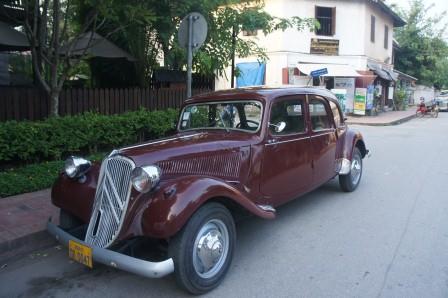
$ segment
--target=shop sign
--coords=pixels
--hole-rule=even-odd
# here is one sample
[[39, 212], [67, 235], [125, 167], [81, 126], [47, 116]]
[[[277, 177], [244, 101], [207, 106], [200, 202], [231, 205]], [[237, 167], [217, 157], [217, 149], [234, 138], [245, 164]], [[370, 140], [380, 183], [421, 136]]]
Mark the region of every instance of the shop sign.
[[310, 53], [311, 54], [333, 55], [338, 55], [339, 51], [339, 40], [331, 39], [324, 39], [312, 38], [311, 40]]
[[366, 110], [370, 110], [373, 109], [373, 105], [374, 93], [375, 89], [374, 85], [368, 85], [367, 89], [366, 106]]
[[343, 89], [347, 90], [347, 91], [345, 98], [345, 112], [349, 113], [353, 112], [354, 101], [355, 89], [355, 79], [353, 78], [335, 77], [334, 80], [334, 88], [337, 89]]
[[356, 88], [355, 91], [354, 113], [356, 115], [365, 115], [366, 105], [366, 101], [367, 89], [365, 88]]
[[327, 68], [324, 68], [316, 70], [310, 72], [310, 74], [313, 78], [322, 76], [326, 74], [328, 74], [328, 70]]
[[345, 113], [346, 107], [346, 100], [347, 90], [345, 89], [332, 89], [331, 91], [333, 92], [338, 100], [339, 103], [342, 111]]

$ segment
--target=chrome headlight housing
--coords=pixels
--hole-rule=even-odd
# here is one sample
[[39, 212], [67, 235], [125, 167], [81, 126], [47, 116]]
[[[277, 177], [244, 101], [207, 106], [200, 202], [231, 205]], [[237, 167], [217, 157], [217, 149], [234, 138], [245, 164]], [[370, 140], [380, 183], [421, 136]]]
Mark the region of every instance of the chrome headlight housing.
[[153, 189], [159, 183], [161, 174], [161, 170], [158, 166], [150, 165], [151, 166], [137, 167], [132, 171], [131, 176], [131, 181], [133, 188], [142, 193], [145, 193]]
[[64, 170], [67, 176], [71, 178], [78, 178], [82, 176], [89, 170], [91, 166], [91, 162], [90, 161], [80, 157], [70, 156], [70, 157], [66, 159], [65, 163]]

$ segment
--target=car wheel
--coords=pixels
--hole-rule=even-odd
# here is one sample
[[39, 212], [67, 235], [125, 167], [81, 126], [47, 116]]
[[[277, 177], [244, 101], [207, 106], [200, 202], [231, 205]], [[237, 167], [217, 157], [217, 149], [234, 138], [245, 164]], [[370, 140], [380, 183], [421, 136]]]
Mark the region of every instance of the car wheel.
[[60, 209], [59, 218], [59, 225], [62, 229], [67, 230], [73, 229], [74, 228], [82, 224], [82, 222], [77, 218], [66, 211], [62, 209]]
[[193, 294], [201, 294], [211, 290], [220, 284], [229, 268], [233, 257], [236, 239], [236, 232], [233, 218], [228, 209], [219, 203], [208, 203], [195, 212], [184, 227], [170, 242], [169, 249], [169, 253], [174, 262], [176, 280], [181, 287]]
[[362, 156], [360, 150], [356, 147], [355, 147], [352, 158], [350, 172], [346, 175], [339, 175], [339, 183], [342, 190], [346, 192], [351, 192], [355, 190], [358, 186], [360, 182], [362, 175], [363, 164], [362, 163]]

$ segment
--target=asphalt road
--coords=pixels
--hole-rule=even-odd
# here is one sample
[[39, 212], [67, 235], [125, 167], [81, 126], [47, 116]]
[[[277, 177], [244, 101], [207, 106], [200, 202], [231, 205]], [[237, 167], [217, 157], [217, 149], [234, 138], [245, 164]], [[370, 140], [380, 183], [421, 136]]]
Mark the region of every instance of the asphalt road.
[[[238, 224], [238, 246], [233, 264], [223, 284], [205, 297], [448, 297], [448, 113], [441, 113], [438, 119], [416, 119], [398, 126], [386, 127], [355, 127], [361, 130], [373, 155], [364, 161], [364, 173], [361, 184], [355, 192], [348, 194], [340, 191], [336, 180], [330, 182], [321, 188], [278, 209], [278, 218], [272, 221], [258, 219], [254, 217], [246, 219]], [[0, 297], [177, 297], [188, 296], [177, 288], [173, 276], [156, 280], [150, 280], [101, 266], [91, 271], [69, 261], [65, 248], [50, 248], [7, 264], [0, 271]]]

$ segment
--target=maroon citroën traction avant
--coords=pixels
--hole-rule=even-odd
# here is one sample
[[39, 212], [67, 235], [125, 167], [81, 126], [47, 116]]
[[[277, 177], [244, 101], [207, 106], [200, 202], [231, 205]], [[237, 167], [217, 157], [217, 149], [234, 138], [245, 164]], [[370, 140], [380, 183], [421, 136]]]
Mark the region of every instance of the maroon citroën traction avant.
[[[336, 98], [328, 90], [308, 87], [278, 88], [258, 87], [220, 91], [194, 97], [186, 101], [181, 111], [177, 131], [173, 136], [112, 151], [99, 165], [79, 157], [69, 157], [52, 190], [52, 202], [61, 209], [59, 227], [49, 221], [47, 230], [68, 247], [70, 257], [90, 267], [96, 262], [148, 277], [161, 277], [174, 272], [178, 283], [189, 292], [197, 294], [211, 290], [221, 282], [230, 266], [236, 244], [235, 217], [244, 211], [266, 219], [274, 219], [277, 207], [318, 187], [337, 176], [342, 190], [350, 192], [356, 189], [362, 176], [362, 160], [368, 153], [361, 134], [348, 129]], [[166, 248], [164, 258], [156, 260], [134, 256], [127, 247], [137, 239], [155, 240]]]

